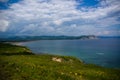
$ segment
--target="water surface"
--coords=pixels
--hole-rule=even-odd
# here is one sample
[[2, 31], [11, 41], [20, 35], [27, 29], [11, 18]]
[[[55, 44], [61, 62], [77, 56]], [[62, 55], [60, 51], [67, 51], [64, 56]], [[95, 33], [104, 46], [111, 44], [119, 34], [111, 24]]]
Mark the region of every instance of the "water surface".
[[106, 67], [116, 68], [120, 68], [120, 38], [112, 38], [110, 39], [102, 39], [86, 40], [44, 40], [28, 42], [23, 43], [22, 45], [29, 47], [33, 52], [37, 54], [42, 53], [46, 53], [60, 55], [74, 56], [80, 59], [81, 59], [87, 63], [97, 64], [98, 65]]

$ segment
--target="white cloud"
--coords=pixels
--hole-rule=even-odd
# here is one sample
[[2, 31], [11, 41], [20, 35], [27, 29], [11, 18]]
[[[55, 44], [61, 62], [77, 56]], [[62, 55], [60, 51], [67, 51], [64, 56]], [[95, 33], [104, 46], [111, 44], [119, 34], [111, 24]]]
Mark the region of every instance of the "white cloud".
[[9, 0], [0, 0], [0, 2], [7, 2]]
[[107, 34], [106, 35], [111, 33], [109, 32], [111, 31], [103, 31], [103, 34]]
[[[102, 2], [98, 5], [100, 6], [95, 8], [89, 7], [91, 8], [82, 7], [79, 9], [76, 8], [77, 5], [78, 7], [78, 3], [74, 0], [22, 0], [22, 1], [12, 4], [9, 9], [1, 11], [0, 16], [2, 16], [1, 20], [4, 19], [11, 22], [6, 22], [2, 23], [2, 25], [7, 26], [5, 27], [0, 27], [0, 31], [6, 31], [7, 28], [12, 31], [11, 29], [19, 31], [15, 31], [21, 34], [27, 32], [32, 32], [29, 34], [37, 34], [41, 33], [48, 34], [50, 33], [59, 34], [57, 35], [62, 34], [69, 35], [71, 30], [74, 35], [78, 35], [78, 33], [76, 33], [82, 31], [85, 33], [92, 33], [94, 32], [92, 30], [95, 30], [94, 33], [99, 32], [98, 27], [106, 27], [118, 24], [120, 24], [118, 20], [117, 21], [118, 16], [109, 16], [112, 14], [116, 12], [120, 11], [120, 5], [116, 2], [120, 2], [120, 1], [116, 0], [112, 0], [100, 1]], [[63, 24], [68, 24], [67, 26]], [[74, 21], [77, 21], [75, 24]], [[4, 1], [2, 0], [0, 0], [0, 1]], [[73, 29], [74, 31], [74, 32], [72, 31]], [[79, 4], [81, 4], [80, 2]], [[1, 26], [1, 23], [0, 25]], [[52, 32], [53, 31], [55, 32]]]
[[62, 21], [60, 20], [56, 20], [53, 22], [57, 25], [61, 25], [62, 23]]
[[97, 33], [95, 34], [98, 35], [112, 35], [110, 36], [120, 35], [120, 31], [115, 31], [113, 30], [109, 31], [103, 30], [105, 31], [100, 31]]
[[0, 20], [0, 31], [5, 32], [7, 29], [9, 25], [9, 22], [5, 20]]

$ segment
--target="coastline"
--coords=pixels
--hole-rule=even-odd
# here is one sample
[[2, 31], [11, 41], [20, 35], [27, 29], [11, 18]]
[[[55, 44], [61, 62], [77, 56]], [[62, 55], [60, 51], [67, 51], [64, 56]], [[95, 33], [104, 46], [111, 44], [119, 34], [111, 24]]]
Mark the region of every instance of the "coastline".
[[[116, 39], [100, 39], [98, 40], [51, 40], [53, 41], [49, 40], [42, 40], [38, 41], [26, 42], [17, 42], [17, 44], [16, 43], [13, 45], [17, 45], [24, 46], [28, 47], [36, 54], [48, 54], [55, 55], [53, 54], [58, 55], [69, 56], [73, 56], [83, 60], [86, 63], [90, 64], [94, 64], [105, 67], [112, 68], [118, 68], [116, 69], [120, 68], [120, 64], [116, 62], [115, 63], [116, 58], [118, 59], [117, 55], [119, 55], [119, 53], [114, 54], [110, 51], [114, 50], [117, 51], [119, 50], [117, 47], [109, 46], [109, 48], [106, 47], [109, 45], [116, 45], [114, 46], [118, 45], [113, 43], [116, 42]], [[110, 56], [106, 54], [113, 54], [114, 56]], [[62, 49], [61, 49], [59, 45], [63, 46]], [[108, 49], [106, 50], [110, 52], [103, 51], [105, 50], [104, 49]], [[90, 49], [85, 49], [88, 47], [90, 47]], [[69, 45], [65, 45], [64, 47], [64, 43]], [[112, 62], [111, 59], [109, 58], [113, 58]], [[100, 60], [95, 60], [98, 58]], [[98, 50], [94, 50], [94, 48], [96, 49]], [[81, 46], [78, 46], [76, 45], [80, 45]], [[76, 47], [75, 49], [75, 47], [73, 46], [77, 46]], [[84, 48], [82, 47], [83, 45], [84, 47]], [[78, 49], [76, 48], [78, 47], [79, 47]], [[115, 55], [117, 57], [114, 57]], [[62, 50], [64, 51], [59, 51]], [[105, 57], [107, 58], [102, 58]], [[57, 43], [57, 47], [56, 45]], [[67, 51], [66, 49], [67, 47]], [[87, 56], [84, 56], [85, 55]]]
[[103, 67], [92, 64], [87, 64], [80, 60], [74, 57], [70, 56], [63, 56], [47, 54], [42, 54], [38, 55], [33, 53], [32, 55], [30, 51], [27, 47], [19, 46], [20, 45], [16, 46], [11, 44], [4, 43], [6, 44], [0, 44], [1, 45], [0, 48], [0, 73], [3, 73], [1, 74], [0, 75], [2, 80], [42, 80], [59, 80], [57, 79], [66, 80], [102, 80], [112, 80], [110, 79], [116, 80], [120, 80], [120, 69], [105, 68]]

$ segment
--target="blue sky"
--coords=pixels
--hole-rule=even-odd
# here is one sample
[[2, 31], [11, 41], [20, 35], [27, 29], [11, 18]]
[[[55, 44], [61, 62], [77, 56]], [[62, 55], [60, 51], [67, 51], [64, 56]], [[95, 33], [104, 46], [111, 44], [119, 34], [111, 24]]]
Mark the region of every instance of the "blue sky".
[[0, 0], [0, 37], [4, 36], [23, 35], [37, 36], [42, 35], [67, 35], [71, 36], [88, 35], [96, 35], [103, 36], [101, 35], [110, 36], [120, 36], [120, 4], [120, 0]]

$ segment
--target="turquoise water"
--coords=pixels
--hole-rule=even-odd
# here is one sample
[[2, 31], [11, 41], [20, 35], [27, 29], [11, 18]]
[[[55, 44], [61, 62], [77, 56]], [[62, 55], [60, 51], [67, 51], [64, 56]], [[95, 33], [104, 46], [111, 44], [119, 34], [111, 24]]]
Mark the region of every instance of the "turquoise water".
[[29, 47], [32, 51], [36, 53], [36, 54], [45, 53], [60, 55], [74, 56], [78, 58], [83, 60], [86, 63], [90, 63], [95, 64], [106, 67], [116, 68], [120, 68], [120, 38], [116, 38], [112, 39], [112, 38], [110, 39], [102, 39], [86, 40], [44, 40], [28, 42], [23, 43], [22, 45]]

